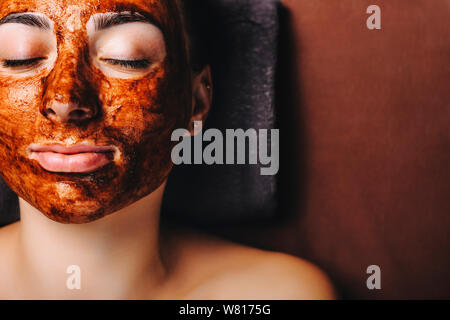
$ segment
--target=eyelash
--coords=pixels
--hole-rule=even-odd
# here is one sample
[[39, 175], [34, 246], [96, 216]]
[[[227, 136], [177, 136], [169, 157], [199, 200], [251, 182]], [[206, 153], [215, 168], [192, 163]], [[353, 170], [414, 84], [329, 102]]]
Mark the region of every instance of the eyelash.
[[[110, 64], [120, 66], [129, 69], [146, 69], [150, 65], [150, 61], [146, 59], [138, 60], [129, 60], [107, 59], [102, 60]], [[34, 66], [40, 62], [40, 61], [46, 59], [42, 57], [37, 58], [18, 60], [3, 60], [3, 67], [9, 68], [30, 67]]]
[[4, 60], [3, 62], [3, 66], [9, 68], [26, 67], [30, 67], [35, 65], [40, 62], [40, 61], [46, 59], [42, 57], [38, 57], [38, 58], [27, 59], [21, 60]]
[[150, 65], [150, 61], [146, 59], [138, 60], [128, 60], [108, 59], [104, 59], [102, 60], [110, 64], [120, 66], [129, 69], [146, 69]]

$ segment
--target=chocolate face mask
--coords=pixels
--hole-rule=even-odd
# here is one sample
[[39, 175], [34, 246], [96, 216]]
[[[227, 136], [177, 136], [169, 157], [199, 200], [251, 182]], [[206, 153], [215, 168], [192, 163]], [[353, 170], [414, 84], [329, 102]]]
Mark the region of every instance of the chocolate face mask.
[[174, 129], [188, 126], [192, 104], [191, 74], [179, 9], [175, 1], [141, 0], [116, 1], [112, 0], [1, 0], [0, 5], [0, 118], [0, 174], [11, 189], [51, 219], [64, 223], [85, 223], [98, 219], [123, 208], [151, 193], [164, 183], [172, 167], [170, 152], [173, 145], [169, 138]]

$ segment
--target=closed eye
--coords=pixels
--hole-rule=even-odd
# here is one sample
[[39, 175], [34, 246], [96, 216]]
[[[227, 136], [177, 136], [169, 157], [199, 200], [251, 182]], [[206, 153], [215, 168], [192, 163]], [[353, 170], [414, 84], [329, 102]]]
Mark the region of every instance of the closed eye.
[[17, 60], [4, 60], [2, 64], [3, 64], [3, 67], [10, 68], [30, 67], [32, 67], [36, 65], [41, 61], [47, 59], [44, 57], [36, 57], [36, 58]]
[[127, 69], [145, 69], [149, 67], [150, 65], [150, 61], [146, 59], [136, 60], [129, 60], [109, 59], [103, 59], [101, 60], [105, 62], [112, 65], [123, 67]]

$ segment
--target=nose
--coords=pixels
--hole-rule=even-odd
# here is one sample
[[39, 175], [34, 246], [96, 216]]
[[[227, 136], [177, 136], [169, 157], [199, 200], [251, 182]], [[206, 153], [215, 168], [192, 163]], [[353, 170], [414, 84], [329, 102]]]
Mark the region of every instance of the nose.
[[44, 83], [44, 92], [43, 103], [41, 106], [41, 114], [54, 122], [64, 123], [73, 122], [84, 122], [94, 118], [98, 114], [99, 108], [98, 96], [89, 79], [89, 70], [84, 64], [84, 60], [81, 53], [78, 54], [72, 50], [67, 50], [65, 54], [61, 54], [55, 64], [54, 68], [47, 78]]
[[44, 116], [55, 122], [65, 123], [70, 122], [80, 122], [88, 120], [95, 116], [93, 108], [85, 107], [81, 106], [79, 102], [70, 100], [65, 102], [62, 94], [56, 94], [54, 99], [48, 102], [45, 107], [43, 111]]

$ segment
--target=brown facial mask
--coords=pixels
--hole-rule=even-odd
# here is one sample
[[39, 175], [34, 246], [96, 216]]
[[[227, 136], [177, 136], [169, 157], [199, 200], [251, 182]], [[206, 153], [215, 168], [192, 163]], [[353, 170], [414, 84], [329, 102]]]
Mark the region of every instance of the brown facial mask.
[[[0, 173], [5, 182], [20, 196], [53, 220], [64, 223], [84, 223], [96, 220], [125, 207], [151, 193], [164, 183], [172, 167], [170, 154], [173, 144], [170, 139], [173, 129], [187, 126], [190, 116], [192, 101], [191, 76], [180, 13], [175, 1], [145, 0], [116, 1], [112, 0], [1, 0], [0, 5], [0, 18], [4, 23], [0, 24]], [[24, 17], [7, 20], [16, 14], [24, 12], [35, 14], [39, 19]], [[52, 146], [50, 160], [44, 156], [50, 153], [44, 146]], [[55, 144], [65, 148], [58, 151], [55, 158]], [[123, 13], [110, 19], [104, 18], [114, 13]], [[81, 171], [78, 156], [82, 156], [83, 164]], [[92, 146], [103, 147], [93, 152]], [[79, 146], [69, 152], [67, 147]], [[89, 146], [86, 153], [81, 146]]]

